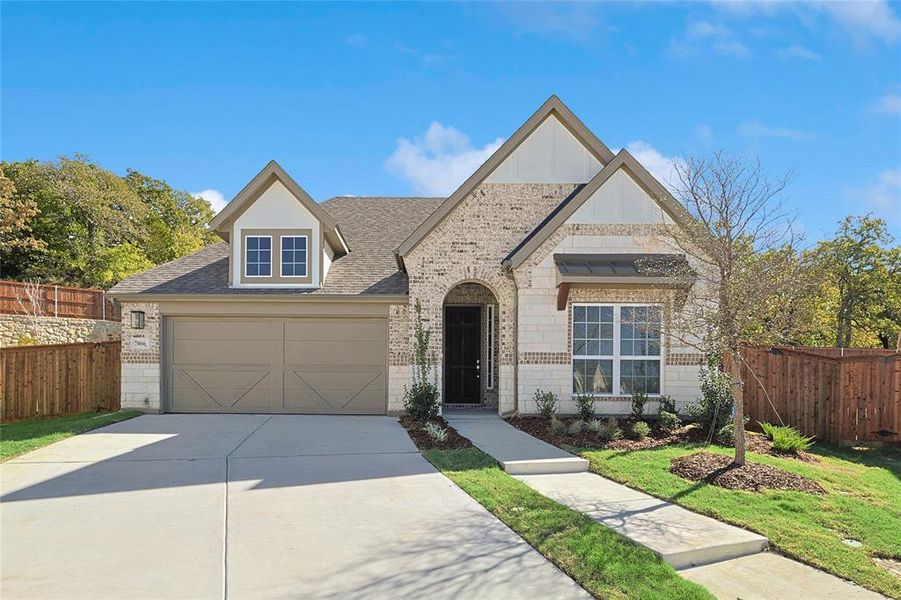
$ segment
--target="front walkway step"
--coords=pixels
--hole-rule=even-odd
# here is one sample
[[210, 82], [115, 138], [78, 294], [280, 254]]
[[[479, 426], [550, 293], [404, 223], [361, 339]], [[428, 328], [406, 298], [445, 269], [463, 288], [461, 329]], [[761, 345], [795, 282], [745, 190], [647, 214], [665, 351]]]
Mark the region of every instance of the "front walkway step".
[[768, 540], [759, 535], [715, 520], [624, 486], [592, 473], [580, 473], [565, 475], [523, 475], [520, 479], [544, 495], [582, 513], [658, 554], [668, 563], [678, 569], [717, 562], [758, 553], [767, 548]]
[[794, 600], [819, 600], [825, 598], [848, 600], [880, 600], [883, 596], [827, 573], [788, 558], [768, 552], [684, 570], [679, 573], [684, 577], [703, 585], [719, 599], [728, 600], [739, 598], [750, 600], [790, 597]]
[[445, 415], [446, 420], [463, 436], [467, 438], [476, 446], [496, 459], [507, 473], [514, 475], [556, 474], [586, 472], [588, 468], [588, 460], [573, 455], [533, 437], [510, 425], [500, 418], [469, 418], [452, 415]]

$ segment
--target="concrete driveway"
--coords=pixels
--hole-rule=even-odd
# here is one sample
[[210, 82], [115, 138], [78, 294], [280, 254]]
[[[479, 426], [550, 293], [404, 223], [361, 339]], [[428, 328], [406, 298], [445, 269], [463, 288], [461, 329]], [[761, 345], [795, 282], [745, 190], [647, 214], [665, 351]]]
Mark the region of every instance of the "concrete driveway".
[[392, 417], [358, 417], [226, 415], [144, 416], [77, 436], [0, 465], [0, 595], [4, 598], [338, 598], [359, 597], [500, 598], [587, 598], [583, 590], [427, 463]]

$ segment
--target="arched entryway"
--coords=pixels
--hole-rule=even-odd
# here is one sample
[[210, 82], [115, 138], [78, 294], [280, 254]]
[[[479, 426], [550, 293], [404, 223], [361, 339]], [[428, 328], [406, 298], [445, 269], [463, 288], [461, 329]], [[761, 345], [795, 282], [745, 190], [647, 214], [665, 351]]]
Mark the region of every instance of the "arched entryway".
[[485, 286], [476, 282], [464, 282], [455, 286], [446, 294], [443, 305], [443, 335], [442, 396], [445, 408], [497, 408], [499, 379], [499, 317], [498, 302], [493, 292]]

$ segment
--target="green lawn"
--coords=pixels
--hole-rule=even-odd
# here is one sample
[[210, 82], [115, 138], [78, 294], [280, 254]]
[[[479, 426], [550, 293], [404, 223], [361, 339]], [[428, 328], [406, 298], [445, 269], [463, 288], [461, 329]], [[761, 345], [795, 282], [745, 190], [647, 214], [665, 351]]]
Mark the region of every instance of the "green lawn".
[[[729, 490], [700, 482], [691, 482], [669, 472], [670, 460], [699, 450], [699, 446], [681, 444], [656, 449], [635, 451], [587, 450], [582, 452], [595, 472], [655, 496], [765, 535], [776, 550], [868, 588], [901, 599], [901, 579], [872, 561], [878, 556], [901, 560], [901, 452], [894, 450], [857, 450], [816, 445], [811, 451], [822, 459], [819, 463], [807, 463], [792, 459], [749, 453], [749, 461], [763, 463], [816, 480], [828, 492], [824, 496], [782, 491], [749, 492]], [[843, 543], [843, 539], [859, 540], [863, 545], [857, 549]], [[732, 449], [707, 447], [708, 451], [729, 455]]]
[[551, 500], [503, 472], [492, 458], [474, 447], [461, 450], [427, 450], [422, 453], [437, 468], [535, 548], [595, 596], [599, 598], [637, 598], [646, 599], [713, 598], [703, 587], [682, 578], [656, 555], [585, 516]]
[[0, 424], [0, 462], [7, 460], [80, 433], [138, 416], [140, 411], [122, 411], [110, 413], [85, 413], [67, 416], [25, 420]]

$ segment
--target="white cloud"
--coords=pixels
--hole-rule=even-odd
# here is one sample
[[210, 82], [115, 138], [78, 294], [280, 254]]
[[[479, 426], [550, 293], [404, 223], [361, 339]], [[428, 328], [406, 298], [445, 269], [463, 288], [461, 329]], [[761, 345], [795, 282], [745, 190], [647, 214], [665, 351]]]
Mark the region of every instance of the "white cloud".
[[521, 33], [533, 34], [545, 37], [568, 38], [584, 42], [597, 34], [600, 24], [595, 11], [598, 6], [587, 3], [544, 2], [506, 2], [495, 5], [498, 11]]
[[713, 5], [722, 11], [736, 17], [746, 17], [760, 14], [771, 18], [781, 11], [790, 11], [813, 30], [818, 26], [812, 19], [812, 15], [823, 14], [830, 18], [849, 33], [852, 38], [859, 43], [865, 43], [871, 40], [878, 40], [891, 43], [901, 39], [901, 20], [895, 13], [891, 5], [885, 0], [809, 0], [805, 2], [789, 2], [777, 0], [737, 1], [714, 0]]
[[817, 53], [801, 45], [795, 44], [779, 50], [775, 54], [780, 58], [786, 59], [795, 58], [805, 60], [818, 62], [822, 60], [822, 57]]
[[721, 24], [702, 20], [688, 23], [684, 35], [672, 39], [670, 43], [670, 51], [678, 56], [685, 57], [696, 55], [708, 48], [716, 53], [741, 58], [748, 58], [752, 54], [747, 46], [737, 39], [731, 29]]
[[208, 189], [198, 192], [191, 192], [192, 196], [201, 198], [209, 202], [214, 212], [217, 213], [221, 211], [228, 203], [224, 198], [221, 192], [213, 189]]
[[744, 136], [754, 138], [780, 138], [798, 141], [814, 139], [820, 136], [810, 132], [784, 127], [773, 127], [755, 120], [742, 122], [738, 128], [738, 132]]
[[415, 192], [428, 195], [449, 195], [491, 155], [504, 142], [500, 137], [480, 148], [474, 148], [468, 136], [451, 126], [445, 126], [438, 122], [432, 122], [422, 138], [400, 138], [394, 151], [384, 164], [388, 172], [409, 182]]
[[888, 92], [879, 99], [874, 108], [876, 112], [886, 114], [901, 114], [901, 94], [893, 92]]
[[889, 223], [895, 225], [901, 225], [901, 168], [882, 170], [874, 184], [857, 190], [852, 190], [852, 196], [856, 199], [862, 200], [876, 215], [884, 219]]
[[678, 184], [678, 177], [676, 171], [676, 165], [682, 164], [683, 159], [679, 157], [670, 157], [666, 156], [647, 142], [641, 140], [637, 140], [629, 143], [626, 148], [628, 152], [665, 186], [671, 190]]

